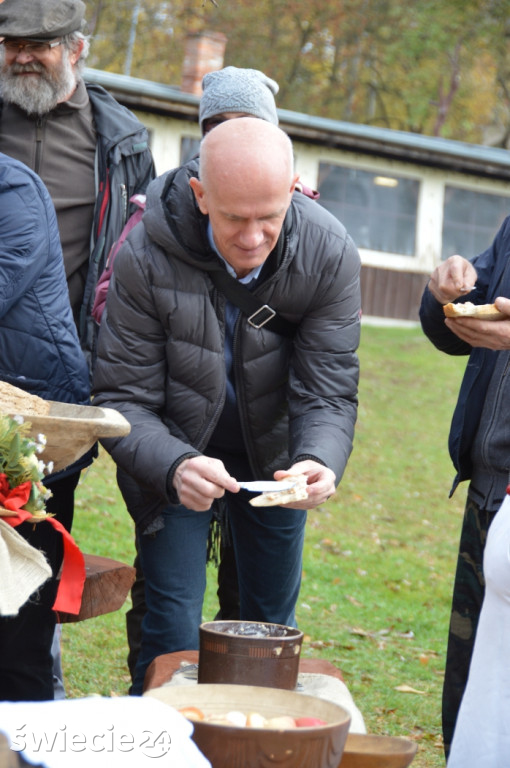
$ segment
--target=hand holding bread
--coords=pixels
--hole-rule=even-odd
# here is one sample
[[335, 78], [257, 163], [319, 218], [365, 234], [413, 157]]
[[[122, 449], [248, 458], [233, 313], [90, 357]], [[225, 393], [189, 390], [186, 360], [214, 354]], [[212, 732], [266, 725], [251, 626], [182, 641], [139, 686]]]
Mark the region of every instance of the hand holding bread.
[[[428, 286], [436, 301], [442, 305], [446, 324], [453, 333], [473, 348], [477, 347], [498, 350], [510, 349], [510, 322], [504, 322], [510, 319], [510, 299], [503, 297], [496, 298], [495, 303], [476, 305], [469, 301], [456, 301], [471, 292], [477, 284], [477, 273], [470, 261], [458, 255], [454, 255], [442, 262], [432, 273]], [[491, 322], [498, 319], [503, 322]]]
[[334, 472], [330, 469], [317, 461], [310, 459], [305, 459], [294, 464], [288, 470], [277, 470], [274, 474], [274, 480], [287, 480], [302, 474], [306, 479], [306, 487], [303, 483], [300, 487], [300, 493], [303, 493], [303, 497], [299, 500], [285, 502], [285, 506], [296, 509], [312, 509], [324, 503], [335, 492], [336, 484], [336, 477]]
[[[510, 299], [503, 297], [497, 297], [494, 304], [469, 306], [469, 302], [453, 304], [454, 310], [446, 304], [443, 308], [446, 324], [451, 331], [462, 340], [474, 348], [479, 347], [498, 351], [510, 349]], [[492, 322], [497, 319], [500, 322]]]

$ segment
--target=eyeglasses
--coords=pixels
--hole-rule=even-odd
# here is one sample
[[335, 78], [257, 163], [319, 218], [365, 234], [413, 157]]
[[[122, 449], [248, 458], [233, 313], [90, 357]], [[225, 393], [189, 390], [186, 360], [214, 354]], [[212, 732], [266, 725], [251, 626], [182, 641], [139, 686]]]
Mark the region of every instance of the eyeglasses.
[[211, 131], [211, 130], [227, 120], [228, 118], [217, 117], [213, 117], [206, 120], [203, 125], [203, 131], [204, 135]]
[[5, 39], [0, 41], [6, 51], [12, 55], [18, 55], [21, 51], [25, 52], [29, 55], [42, 56], [48, 53], [52, 49], [62, 44], [64, 40], [60, 40], [52, 42], [21, 42], [14, 40], [9, 40]]

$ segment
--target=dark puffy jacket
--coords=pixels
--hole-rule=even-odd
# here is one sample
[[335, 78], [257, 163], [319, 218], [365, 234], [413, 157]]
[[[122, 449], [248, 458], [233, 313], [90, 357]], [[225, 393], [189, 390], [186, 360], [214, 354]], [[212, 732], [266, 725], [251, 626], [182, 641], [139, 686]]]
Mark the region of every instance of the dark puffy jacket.
[[[452, 420], [449, 438], [449, 447], [450, 455], [457, 473], [452, 490], [452, 494], [459, 482], [472, 478], [471, 450], [486, 399], [487, 388], [495, 366], [498, 351], [481, 348], [473, 348], [448, 329], [444, 322], [444, 314], [442, 306], [433, 296], [427, 287], [422, 298], [420, 313], [421, 324], [426, 335], [439, 350], [452, 355], [469, 355], [469, 359], [461, 386], [458, 399]], [[491, 303], [499, 296], [510, 298], [510, 216], [503, 223], [492, 244], [488, 249], [471, 261], [477, 272], [477, 278], [475, 290], [463, 297], [461, 301], [470, 301], [476, 304]]]
[[[174, 502], [171, 483], [175, 468], [185, 457], [204, 452], [225, 403], [226, 379], [224, 352], [224, 297], [215, 290], [209, 272], [224, 268], [209, 246], [206, 231], [207, 219], [198, 211], [188, 182], [197, 171], [193, 163], [162, 176], [149, 186], [144, 220], [132, 230], [117, 257], [99, 337], [97, 366], [94, 379], [95, 403], [119, 409], [130, 422], [133, 430], [126, 438], [103, 441], [119, 467], [119, 484], [131, 514], [143, 529], [168, 503]], [[351, 451], [357, 408], [358, 359], [356, 354], [360, 328], [360, 262], [356, 248], [342, 226], [331, 214], [300, 193], [295, 193], [284, 223], [284, 245], [278, 260], [253, 293], [298, 327], [292, 341], [264, 328], [255, 330], [241, 314], [235, 327], [234, 360], [237, 399], [249, 459], [255, 478], [271, 478], [275, 469], [285, 469], [299, 458], [313, 457], [333, 470], [339, 483]]]
[[130, 202], [133, 195], [145, 192], [148, 184], [155, 176], [155, 168], [149, 145], [149, 138], [147, 130], [130, 110], [121, 105], [101, 86], [87, 83], [86, 87], [92, 107], [97, 135], [97, 157], [98, 179], [92, 238], [93, 245], [85, 288], [79, 328], [80, 341], [89, 359], [89, 364], [93, 365], [97, 327], [91, 315], [97, 281], [104, 268], [106, 259], [112, 246], [119, 237], [128, 219], [136, 210], [136, 205]]
[[38, 176], [16, 160], [0, 153], [0, 379], [43, 398], [69, 403], [89, 404], [88, 370], [79, 343], [70, 305], [55, 212], [49, 194]]

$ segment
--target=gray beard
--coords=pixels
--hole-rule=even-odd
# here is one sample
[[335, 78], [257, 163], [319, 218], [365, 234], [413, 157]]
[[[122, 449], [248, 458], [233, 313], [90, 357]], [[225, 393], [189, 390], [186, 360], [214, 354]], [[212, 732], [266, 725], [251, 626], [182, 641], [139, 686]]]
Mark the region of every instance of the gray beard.
[[[37, 61], [25, 65], [15, 64], [8, 67], [3, 63], [0, 73], [0, 91], [5, 101], [16, 105], [28, 114], [44, 115], [56, 107], [58, 103], [66, 100], [76, 87], [76, 77], [65, 50], [62, 58], [62, 66], [57, 70], [49, 71]], [[15, 72], [34, 71], [39, 73], [39, 77], [31, 78], [16, 75]]]

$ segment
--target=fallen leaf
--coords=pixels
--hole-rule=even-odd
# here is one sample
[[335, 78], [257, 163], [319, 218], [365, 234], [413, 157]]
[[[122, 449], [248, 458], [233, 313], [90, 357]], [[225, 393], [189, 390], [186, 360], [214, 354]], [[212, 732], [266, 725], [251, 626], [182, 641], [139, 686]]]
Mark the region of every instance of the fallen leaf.
[[359, 636], [370, 637], [374, 634], [361, 628], [354, 627], [349, 630], [350, 634], [359, 635]]
[[350, 603], [356, 607], [362, 607], [363, 605], [362, 603], [357, 600], [357, 599], [350, 595], [346, 595], [345, 597], [347, 601], [351, 602]]
[[410, 693], [420, 695], [428, 695], [426, 691], [421, 691], [410, 686], [405, 684], [401, 685], [397, 686], [396, 685], [395, 690], [404, 693]]

